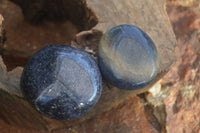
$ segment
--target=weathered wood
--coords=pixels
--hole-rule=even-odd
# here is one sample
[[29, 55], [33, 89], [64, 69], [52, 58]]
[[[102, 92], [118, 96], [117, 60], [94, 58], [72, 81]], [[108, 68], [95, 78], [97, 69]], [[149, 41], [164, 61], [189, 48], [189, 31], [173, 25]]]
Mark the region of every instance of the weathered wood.
[[[148, 90], [150, 86], [161, 78], [168, 70], [174, 59], [175, 39], [172, 29], [165, 10], [165, 1], [163, 0], [148, 1], [144, 0], [136, 1], [138, 0], [103, 0], [99, 1], [93, 0], [78, 0], [71, 2], [80, 5], [75, 2], [81, 3], [80, 8], [84, 12], [82, 16], [87, 17], [80, 19], [77, 15], [69, 17], [72, 14], [77, 14], [80, 12], [73, 6], [72, 8], [68, 5], [70, 0], [67, 2], [63, 0], [55, 1], [52, 3], [56, 3], [56, 10], [52, 10], [46, 6], [51, 6], [51, 4], [44, 3], [38, 6], [40, 10], [34, 10], [34, 15], [31, 15], [31, 9], [37, 4], [32, 1], [21, 3], [22, 0], [11, 0], [20, 5], [25, 16], [29, 20], [33, 19], [39, 21], [41, 17], [35, 17], [44, 9], [48, 9], [45, 13], [49, 13], [53, 12], [56, 13], [54, 17], [49, 17], [47, 18], [55, 19], [56, 14], [61, 12], [64, 8], [67, 13], [60, 16], [61, 18], [65, 16], [65, 19], [69, 19], [81, 29], [87, 29], [90, 31], [82, 31], [81, 33], [77, 34], [75, 40], [73, 40], [72, 45], [88, 51], [88, 49], [94, 51], [94, 56], [97, 49], [98, 42], [102, 34], [111, 28], [118, 25], [125, 24], [131, 24], [139, 27], [149, 35], [155, 43], [158, 51], [159, 65], [159, 71], [158, 75], [152, 84], [142, 89], [134, 91], [121, 90], [111, 85], [104, 81], [103, 91], [100, 100], [97, 104], [87, 115], [75, 120], [69, 121], [58, 121], [49, 119], [41, 115], [30, 106], [22, 96], [19, 85], [20, 77], [23, 68], [19, 67], [8, 73], [2, 60], [0, 58], [0, 74], [4, 76], [0, 76], [0, 86], [1, 90], [0, 95], [0, 117], [9, 123], [14, 125], [18, 125], [35, 129], [47, 129], [49, 130], [59, 128], [66, 126], [71, 126], [108, 110], [121, 102], [128, 97]], [[47, 0], [40, 0], [41, 3], [45, 1], [50, 2]], [[59, 5], [60, 1], [64, 5]], [[94, 29], [89, 30], [92, 26]], [[31, 6], [31, 2], [35, 4]], [[60, 6], [63, 8], [57, 8]]]
[[5, 31], [3, 27], [3, 22], [4, 20], [2, 16], [0, 14], [0, 55], [2, 55], [3, 51], [2, 53], [3, 49], [3, 44], [5, 40]]

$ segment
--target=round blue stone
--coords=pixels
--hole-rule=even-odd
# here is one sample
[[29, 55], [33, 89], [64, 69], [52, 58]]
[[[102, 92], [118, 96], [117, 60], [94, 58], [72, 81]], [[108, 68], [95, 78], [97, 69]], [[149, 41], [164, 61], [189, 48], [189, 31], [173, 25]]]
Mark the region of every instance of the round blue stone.
[[151, 83], [156, 76], [158, 68], [157, 51], [155, 46], [153, 42], [149, 36], [144, 32], [140, 29], [134, 26], [128, 25], [122, 25], [115, 27], [110, 30], [104, 34], [100, 41], [98, 51], [98, 60], [100, 69], [103, 75], [107, 81], [116, 86], [123, 89], [133, 90], [142, 88], [146, 86]]
[[102, 80], [100, 72], [98, 67], [94, 59], [90, 55], [83, 51], [69, 46], [59, 45], [51, 45], [46, 47], [45, 47], [36, 53], [27, 64], [24, 69], [21, 79], [21, 88], [23, 93], [25, 97], [39, 112], [48, 117], [54, 119], [63, 120], [67, 120], [76, 118], [81, 116], [85, 114], [95, 105], [99, 98], [101, 93], [102, 84]]

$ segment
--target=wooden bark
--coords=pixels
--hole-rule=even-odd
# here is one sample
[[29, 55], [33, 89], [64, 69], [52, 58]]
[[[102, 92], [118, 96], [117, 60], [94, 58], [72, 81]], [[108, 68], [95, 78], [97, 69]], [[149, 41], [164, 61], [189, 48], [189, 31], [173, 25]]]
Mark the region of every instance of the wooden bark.
[[[159, 71], [158, 75], [152, 84], [140, 90], [132, 91], [122, 90], [111, 85], [104, 81], [103, 90], [100, 100], [92, 110], [87, 115], [75, 120], [67, 121], [63, 121], [53, 120], [41, 115], [31, 107], [31, 105], [26, 102], [21, 93], [19, 84], [21, 73], [23, 68], [19, 67], [9, 72], [7, 72], [6, 68], [0, 56], [0, 109], [0, 117], [10, 124], [35, 129], [45, 129], [50, 130], [70, 126], [83, 121], [101, 113], [109, 110], [114, 106], [120, 103], [126, 98], [146, 91], [168, 71], [175, 58], [174, 50], [176, 41], [169, 21], [165, 9], [165, 1], [163, 0], [148, 1], [144, 0], [102, 0], [97, 1], [95, 0], [70, 0], [66, 1], [62, 0], [57, 1], [53, 1], [53, 5], [48, 0], [32, 1], [26, 2], [22, 0], [10, 0], [13, 1], [21, 7], [26, 19], [30, 21], [36, 20], [37, 24], [40, 20], [50, 20], [63, 21], [68, 19], [77, 25], [77, 26], [82, 32], [77, 34], [71, 45], [88, 51], [88, 48], [94, 52], [93, 55], [95, 56], [99, 39], [104, 32], [115, 26], [123, 24], [131, 24], [139, 27], [149, 35], [155, 43], [158, 51], [159, 65]], [[41, 16], [41, 12], [46, 13]], [[71, 9], [69, 5], [73, 6]], [[61, 14], [60, 17], [56, 15]], [[51, 8], [55, 6], [55, 9]], [[79, 18], [79, 13], [81, 13]]]

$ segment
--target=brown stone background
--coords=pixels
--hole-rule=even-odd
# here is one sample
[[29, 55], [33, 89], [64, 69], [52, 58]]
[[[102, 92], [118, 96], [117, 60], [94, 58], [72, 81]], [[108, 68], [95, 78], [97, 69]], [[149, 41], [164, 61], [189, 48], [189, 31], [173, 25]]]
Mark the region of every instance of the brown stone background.
[[[161, 132], [174, 133], [200, 133], [200, 0], [167, 0], [167, 11], [177, 39], [177, 48], [176, 50], [177, 58], [170, 71], [165, 77], [152, 87], [150, 91], [144, 94], [143, 94], [129, 98], [119, 105], [106, 112], [77, 125], [63, 129], [52, 131], [54, 133], [157, 133]], [[62, 44], [62, 37], [69, 31], [62, 31], [62, 26], [69, 26], [67, 25], [61, 25], [57, 29], [53, 29], [52, 24], [48, 24], [45, 31], [41, 31], [42, 36], [48, 33], [49, 42], [53, 42], [57, 41]], [[25, 128], [11, 126], [7, 124], [2, 120], [0, 120], [0, 133], [47, 133], [47, 131], [34, 131], [30, 129], [23, 129]], [[21, 10], [11, 10], [17, 7], [5, 0], [0, 0], [0, 11], [5, 16], [14, 15], [14, 19], [22, 19], [18, 12]], [[16, 57], [10, 57], [10, 55], [6, 55], [6, 52], [10, 51], [14, 51], [13, 48], [17, 49], [14, 43], [10, 42], [9, 45], [4, 46], [6, 50], [5, 53], [5, 57], [10, 60], [15, 60], [15, 58], [20, 58], [20, 54]], [[12, 25], [13, 18], [8, 18], [6, 18], [10, 27], [6, 26], [6, 30], [14, 31], [16, 25]], [[11, 70], [13, 66], [22, 65], [27, 61], [22, 59], [22, 62], [13, 62], [17, 64], [6, 64]], [[26, 49], [36, 49], [41, 45], [33, 46], [27, 40], [27, 44]], [[56, 39], [51, 38], [51, 30], [57, 30], [58, 30]], [[23, 33], [24, 29], [23, 30], [24, 25], [30, 25], [27, 23], [23, 24], [19, 24], [16, 26], [21, 26], [21, 30], [16, 32]], [[68, 36], [70, 40], [78, 31], [74, 28], [71, 32], [72, 37]], [[37, 34], [34, 34], [34, 28], [27, 34], [33, 34], [33, 38], [37, 38]], [[17, 40], [17, 36], [12, 36], [12, 32], [6, 35]], [[9, 6], [9, 11], [8, 8], [5, 6]], [[38, 26], [38, 30], [40, 30]]]

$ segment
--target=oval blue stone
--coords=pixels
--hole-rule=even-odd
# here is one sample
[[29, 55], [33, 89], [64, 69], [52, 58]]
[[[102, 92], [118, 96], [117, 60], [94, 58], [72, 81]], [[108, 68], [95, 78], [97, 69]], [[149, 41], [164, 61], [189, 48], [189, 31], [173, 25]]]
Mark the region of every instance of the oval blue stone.
[[81, 116], [85, 114], [95, 105], [99, 98], [101, 93], [102, 85], [102, 80], [100, 72], [98, 67], [94, 59], [90, 55], [83, 51], [69, 46], [59, 45], [51, 45], [46, 47], [45, 47], [36, 53], [27, 64], [24, 69], [21, 79], [21, 88], [23, 93], [25, 97], [39, 112], [48, 117], [54, 119], [63, 120], [67, 120], [76, 118]]
[[134, 26], [128, 25], [122, 25], [115, 27], [110, 30], [104, 34], [100, 41], [98, 51], [98, 60], [100, 69], [103, 75], [107, 81], [116, 86], [123, 89], [127, 89], [131, 90], [143, 88], [153, 81], [157, 74], [158, 64], [157, 55], [157, 51], [155, 45], [149, 36], [144, 32], [140, 29]]

